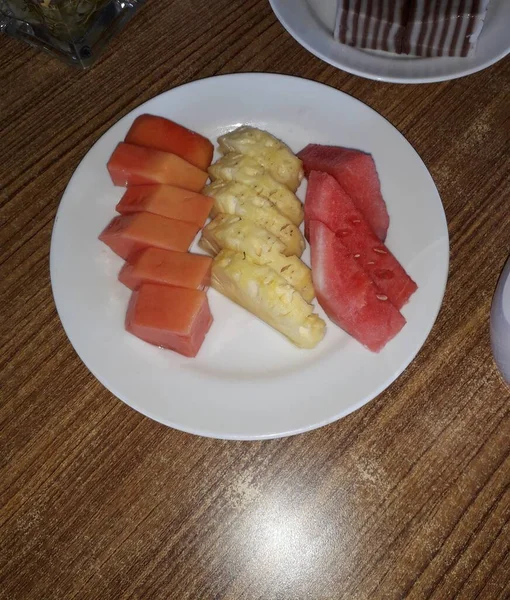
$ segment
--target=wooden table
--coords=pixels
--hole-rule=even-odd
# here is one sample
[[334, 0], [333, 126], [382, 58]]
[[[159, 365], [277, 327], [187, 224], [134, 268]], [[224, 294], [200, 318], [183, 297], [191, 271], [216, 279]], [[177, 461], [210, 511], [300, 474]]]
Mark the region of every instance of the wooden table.
[[[510, 64], [506, 60], [478, 74], [452, 82], [410, 86], [376, 83], [335, 70], [300, 47], [279, 25], [265, 0], [154, 0], [143, 7], [94, 68], [81, 73], [2, 35], [0, 39], [0, 177], [1, 347], [0, 598], [5, 599], [271, 599], [510, 598], [510, 393], [494, 366], [489, 347], [489, 309], [495, 285], [510, 248], [509, 112]], [[242, 71], [274, 71], [319, 80], [360, 99], [389, 119], [417, 149], [434, 177], [445, 206], [451, 239], [450, 276], [442, 311], [424, 348], [403, 375], [374, 401], [336, 424], [293, 438], [261, 442], [228, 442], [199, 438], [164, 427], [134, 412], [100, 385], [77, 358], [60, 325], [51, 295], [48, 265], [51, 229], [58, 203], [71, 174], [92, 144], [119, 118], [145, 100], [182, 83], [215, 74]]]

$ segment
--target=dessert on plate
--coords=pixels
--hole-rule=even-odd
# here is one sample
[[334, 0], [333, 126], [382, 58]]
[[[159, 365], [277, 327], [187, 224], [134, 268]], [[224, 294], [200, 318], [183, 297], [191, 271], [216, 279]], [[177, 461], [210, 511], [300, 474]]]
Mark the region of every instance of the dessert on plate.
[[355, 47], [418, 57], [468, 57], [475, 53], [477, 42], [483, 27], [489, 0], [339, 0], [338, 4], [334, 36], [340, 43]]

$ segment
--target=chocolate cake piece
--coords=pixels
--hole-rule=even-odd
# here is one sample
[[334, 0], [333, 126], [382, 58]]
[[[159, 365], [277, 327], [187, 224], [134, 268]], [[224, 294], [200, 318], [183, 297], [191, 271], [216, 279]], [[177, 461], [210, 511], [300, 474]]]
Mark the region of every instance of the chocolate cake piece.
[[354, 47], [385, 51], [395, 53], [401, 53], [407, 18], [407, 14], [410, 8], [410, 0], [339, 0], [338, 5], [335, 32], [335, 38], [340, 42]]
[[355, 47], [423, 57], [454, 56], [469, 56], [474, 53], [477, 41], [482, 29], [488, 5], [490, 0], [339, 0], [335, 28], [335, 37], [339, 42]]
[[402, 53], [422, 57], [457, 56], [465, 57], [474, 54], [477, 41], [482, 29], [488, 5], [490, 0], [412, 0], [408, 19], [403, 40]]

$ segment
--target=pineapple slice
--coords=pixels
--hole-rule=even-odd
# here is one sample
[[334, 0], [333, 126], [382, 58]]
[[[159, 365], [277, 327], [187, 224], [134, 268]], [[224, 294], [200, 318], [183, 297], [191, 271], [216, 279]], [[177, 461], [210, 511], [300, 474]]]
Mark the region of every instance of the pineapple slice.
[[296, 191], [303, 177], [302, 161], [294, 155], [288, 146], [268, 132], [248, 126], [242, 126], [218, 138], [219, 150], [224, 154], [231, 152], [238, 152], [256, 159], [275, 180], [285, 185], [292, 191]]
[[282, 254], [286, 247], [278, 238], [253, 222], [235, 215], [219, 214], [203, 229], [199, 245], [212, 255], [218, 254], [224, 247], [237, 252], [245, 252], [251, 256], [261, 256], [274, 252]]
[[256, 265], [248, 255], [234, 252], [230, 250], [222, 250], [213, 261], [212, 272], [212, 285], [215, 289], [252, 313], [286, 336], [299, 348], [314, 348], [325, 336], [325, 322], [317, 315], [313, 313], [313, 307], [280, 275], [267, 265]]
[[315, 296], [312, 282], [311, 271], [297, 256], [286, 256], [282, 253], [285, 248], [280, 240], [263, 228], [251, 221], [233, 215], [219, 214], [204, 228], [199, 244], [206, 251], [214, 255], [224, 248], [241, 253], [245, 252], [255, 264], [269, 266], [280, 275], [301, 294], [307, 302], [311, 302]]
[[210, 195], [226, 182], [234, 181], [248, 186], [254, 190], [256, 194], [273, 202], [280, 212], [288, 218], [297, 226], [301, 224], [304, 216], [303, 205], [292, 191], [272, 177], [254, 158], [240, 153], [228, 153], [208, 168], [208, 172], [212, 180], [218, 180], [204, 188], [203, 194]]
[[213, 217], [220, 213], [233, 214], [251, 220], [258, 225], [265, 228], [270, 233], [282, 241], [285, 246], [283, 254], [301, 256], [305, 247], [305, 241], [299, 229], [276, 209], [275, 205], [267, 199], [257, 195], [248, 187], [231, 182], [227, 185], [209, 186], [206, 193], [214, 199], [214, 205], [210, 215]]

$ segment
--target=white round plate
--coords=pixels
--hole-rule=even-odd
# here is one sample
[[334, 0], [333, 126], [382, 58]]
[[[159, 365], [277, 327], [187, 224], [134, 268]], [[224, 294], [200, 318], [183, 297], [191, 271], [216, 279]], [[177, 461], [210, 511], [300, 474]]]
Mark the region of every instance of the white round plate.
[[[51, 279], [57, 310], [70, 341], [88, 368], [113, 394], [141, 413], [175, 428], [200, 435], [231, 439], [259, 439], [297, 434], [331, 422], [360, 407], [388, 387], [408, 365], [424, 343], [440, 308], [447, 277], [449, 249], [447, 228], [441, 200], [426, 167], [404, 137], [381, 116], [357, 100], [330, 87], [307, 80], [271, 74], [235, 74], [206, 79], [178, 87], [149, 101], [120, 120], [91, 148], [75, 172], [63, 196], [54, 225], [50, 257]], [[251, 124], [274, 133], [297, 151], [310, 142], [343, 145], [373, 153], [391, 218], [387, 244], [420, 287], [403, 311], [408, 325], [378, 354], [371, 353], [330, 322], [324, 341], [314, 350], [298, 350], [281, 335], [215, 291], [208, 292], [214, 323], [195, 360], [149, 345], [124, 331], [124, 319], [130, 292], [116, 278], [123, 261], [97, 238], [112, 217], [124, 189], [113, 186], [106, 170], [107, 161], [117, 143], [123, 139], [134, 118], [144, 112], [165, 116], [214, 139], [241, 124]], [[304, 183], [298, 193], [304, 198]]]
[[435, 82], [453, 79], [471, 74], [486, 68], [506, 56], [510, 51], [510, 0], [491, 0], [474, 57], [459, 58], [451, 57], [427, 58], [414, 58], [363, 50], [339, 44], [333, 37], [337, 0], [269, 0], [275, 14], [285, 29], [306, 49], [328, 63], [350, 73], [375, 80], [399, 83], [420, 83]]

